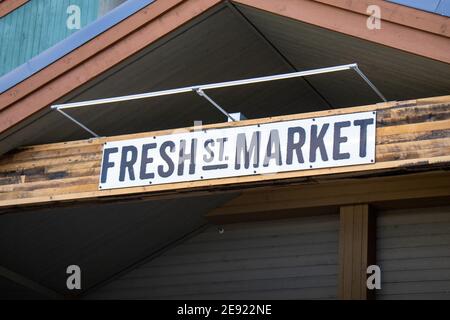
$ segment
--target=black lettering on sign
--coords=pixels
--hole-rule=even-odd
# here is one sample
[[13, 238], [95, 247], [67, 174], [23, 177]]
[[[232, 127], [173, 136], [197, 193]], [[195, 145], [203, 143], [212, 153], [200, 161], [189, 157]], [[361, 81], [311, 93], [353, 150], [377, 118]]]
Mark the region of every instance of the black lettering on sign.
[[367, 127], [370, 125], [374, 124], [373, 117], [369, 119], [355, 120], [354, 123], [355, 126], [360, 126], [360, 143], [359, 156], [362, 158], [366, 157], [367, 151]]
[[[290, 165], [291, 163], [292, 165], [293, 157], [293, 153], [295, 150], [297, 157], [298, 164], [299, 163], [304, 163], [304, 160], [301, 148], [304, 144], [306, 139], [306, 134], [305, 130], [301, 127], [292, 127], [288, 129], [287, 146], [286, 164]], [[294, 143], [294, 136], [298, 134], [298, 141]]]
[[168, 166], [168, 168], [165, 172], [163, 165], [159, 165], [158, 168], [158, 173], [160, 177], [166, 178], [172, 175], [174, 171], [174, 163], [173, 161], [167, 153], [166, 149], [169, 148], [170, 153], [174, 152], [175, 148], [175, 143], [171, 141], [166, 141], [160, 145], [160, 154], [161, 158], [165, 161]]
[[323, 161], [328, 161], [328, 158], [324, 142], [324, 137], [329, 127], [329, 123], [325, 123], [322, 127], [319, 134], [317, 132], [318, 126], [316, 125], [312, 125], [311, 128], [310, 154], [310, 162], [315, 162], [316, 160], [316, 155], [317, 149], [319, 149]]
[[[137, 159], [138, 151], [136, 147], [134, 146], [124, 146], [122, 148], [121, 161], [120, 168], [119, 181], [123, 182], [125, 179], [126, 170], [128, 172], [130, 180], [135, 180], [135, 176], [133, 166], [136, 163]], [[130, 159], [128, 159], [128, 154], [130, 154]]]
[[219, 164], [217, 165], [213, 165], [203, 166], [202, 169], [206, 171], [209, 170], [216, 170], [221, 169], [225, 169], [229, 166], [226, 164]]
[[341, 129], [347, 127], [351, 125], [351, 121], [344, 121], [340, 122], [336, 122], [334, 125], [334, 129], [333, 150], [333, 159], [336, 160], [349, 159], [351, 154], [347, 153], [340, 153], [340, 144], [343, 143], [347, 142], [348, 138], [345, 136], [341, 136]]
[[148, 179], [153, 179], [155, 174], [151, 172], [147, 172], [147, 164], [152, 163], [153, 163], [153, 158], [148, 156], [148, 150], [156, 148], [156, 143], [150, 143], [148, 144], [144, 144], [142, 147], [141, 163], [140, 168], [140, 178], [141, 180]]
[[270, 162], [273, 158], [278, 166], [282, 165], [280, 142], [279, 133], [277, 129], [274, 129], [270, 131], [269, 140], [267, 146], [265, 157], [263, 162], [263, 166], [265, 167], [269, 166]]
[[192, 139], [191, 142], [191, 151], [190, 153], [186, 153], [185, 148], [186, 150], [186, 139], [185, 141], [184, 139], [180, 141], [180, 146], [179, 157], [178, 170], [177, 174], [180, 176], [183, 175], [184, 171], [184, 163], [187, 159], [188, 160], [190, 161], [189, 168], [189, 174], [194, 174], [195, 172], [195, 158], [197, 142], [197, 139]]
[[[215, 143], [213, 139], [209, 139], [204, 142], [204, 146], [205, 150], [208, 154], [203, 156], [203, 161], [207, 163], [208, 163], [214, 160], [214, 151], [210, 148], [213, 147], [214, 147]], [[211, 147], [209, 146], [210, 144], [211, 146]], [[209, 154], [209, 158], [208, 156]]]
[[116, 147], [112, 148], [108, 148], [104, 149], [103, 161], [101, 171], [101, 183], [105, 183], [107, 179], [107, 172], [109, 168], [113, 168], [114, 166], [114, 162], [110, 162], [109, 159], [110, 155], [118, 152], [118, 148]]
[[219, 161], [223, 161], [224, 159], [224, 146], [225, 142], [229, 139], [224, 137], [225, 138], [221, 138], [217, 139], [217, 141], [219, 144]]
[[190, 181], [197, 177], [201, 179], [208, 179], [251, 174], [271, 173], [283, 171], [307, 169], [375, 162], [373, 157], [376, 122], [375, 111], [345, 116], [322, 117], [315, 119], [302, 119], [286, 122], [222, 129], [216, 131], [210, 136], [204, 132], [180, 135], [148, 138], [116, 142], [109, 142], [104, 145], [99, 188], [111, 188], [185, 181]]
[[247, 170], [250, 165], [250, 159], [253, 158], [253, 166], [254, 168], [258, 167], [259, 163], [259, 158], [260, 136], [260, 131], [255, 131], [257, 132], [253, 132], [249, 147], [247, 149], [247, 142], [245, 133], [240, 133], [237, 135], [236, 146], [235, 169], [241, 169], [241, 164], [242, 156], [244, 156], [244, 166]]

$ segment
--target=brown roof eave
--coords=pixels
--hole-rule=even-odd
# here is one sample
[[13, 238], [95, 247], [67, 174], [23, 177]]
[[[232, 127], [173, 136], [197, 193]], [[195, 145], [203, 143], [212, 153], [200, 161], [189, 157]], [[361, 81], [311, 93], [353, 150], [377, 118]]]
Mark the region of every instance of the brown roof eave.
[[[275, 1], [267, 0], [233, 0], [237, 3], [296, 20], [300, 21], [345, 34], [370, 41], [446, 63], [450, 63], [450, 18], [379, 0], [366, 0], [356, 1], [334, 0], [279, 0]], [[381, 16], [381, 29], [370, 30], [367, 26], [367, 20], [370, 14], [366, 11], [369, 5], [376, 5], [380, 8]]]
[[4, 0], [0, 2], [0, 18], [4, 17], [5, 16], [23, 5], [29, 1], [30, 0]]

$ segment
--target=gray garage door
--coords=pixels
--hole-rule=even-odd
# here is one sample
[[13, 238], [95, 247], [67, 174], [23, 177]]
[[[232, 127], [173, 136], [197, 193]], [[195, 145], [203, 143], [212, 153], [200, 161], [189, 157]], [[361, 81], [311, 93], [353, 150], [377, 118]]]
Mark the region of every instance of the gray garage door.
[[381, 268], [382, 282], [382, 288], [377, 294], [377, 299], [450, 299], [450, 207], [390, 211], [379, 214], [377, 232], [377, 261]]
[[213, 226], [167, 251], [162, 255], [143, 265], [92, 293], [87, 298], [190, 299], [257, 299], [272, 298], [301, 299], [329, 299], [336, 298], [337, 291], [338, 253], [338, 230], [339, 220], [337, 215], [293, 219], [225, 225], [223, 233], [219, 232], [218, 227]]

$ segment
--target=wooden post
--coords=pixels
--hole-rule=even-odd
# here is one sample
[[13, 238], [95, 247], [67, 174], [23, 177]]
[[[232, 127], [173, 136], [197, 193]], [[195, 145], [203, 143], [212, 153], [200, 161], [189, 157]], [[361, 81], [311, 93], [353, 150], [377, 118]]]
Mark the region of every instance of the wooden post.
[[368, 266], [375, 263], [375, 218], [374, 214], [370, 212], [368, 204], [341, 206], [340, 211], [339, 264], [339, 289], [338, 298], [347, 300], [349, 299], [362, 300], [374, 298], [373, 292], [368, 290], [366, 285], [367, 277], [366, 271]]

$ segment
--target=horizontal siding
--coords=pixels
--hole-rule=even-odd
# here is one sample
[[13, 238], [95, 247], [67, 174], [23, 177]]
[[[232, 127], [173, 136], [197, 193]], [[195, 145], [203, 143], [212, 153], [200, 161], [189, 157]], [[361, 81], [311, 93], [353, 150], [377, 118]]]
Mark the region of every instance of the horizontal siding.
[[450, 207], [388, 211], [380, 214], [377, 223], [377, 261], [381, 268], [382, 289], [377, 294], [377, 299], [450, 299]]
[[338, 251], [338, 215], [264, 222], [257, 222], [226, 225], [224, 233], [219, 233], [216, 225], [212, 226], [154, 259], [94, 292], [86, 298], [93, 299], [269, 299], [335, 299], [337, 293]]

